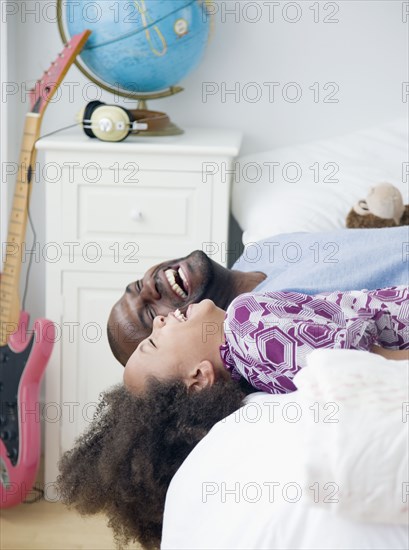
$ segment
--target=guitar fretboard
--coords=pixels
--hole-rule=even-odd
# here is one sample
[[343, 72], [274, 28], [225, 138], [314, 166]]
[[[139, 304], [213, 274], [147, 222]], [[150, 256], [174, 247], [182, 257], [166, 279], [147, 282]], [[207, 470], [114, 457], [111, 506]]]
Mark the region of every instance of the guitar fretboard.
[[35, 144], [40, 132], [41, 116], [34, 113], [28, 113], [26, 117], [18, 170], [8, 230], [7, 240], [3, 247], [5, 254], [4, 268], [0, 282], [0, 345], [5, 345], [9, 336], [17, 329], [20, 311], [19, 296], [19, 282], [23, 256], [22, 252], [25, 245], [25, 237], [31, 188], [36, 155]]

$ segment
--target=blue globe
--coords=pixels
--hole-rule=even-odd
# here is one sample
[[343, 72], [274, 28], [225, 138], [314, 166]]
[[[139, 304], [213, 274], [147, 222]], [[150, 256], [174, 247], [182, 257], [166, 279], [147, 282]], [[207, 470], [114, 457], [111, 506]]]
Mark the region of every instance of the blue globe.
[[115, 90], [119, 88], [131, 92], [146, 93], [160, 91], [175, 85], [198, 65], [203, 56], [209, 37], [210, 22], [205, 0], [65, 0], [63, 18], [70, 36], [89, 28], [92, 32], [80, 56], [83, 64], [102, 82]]

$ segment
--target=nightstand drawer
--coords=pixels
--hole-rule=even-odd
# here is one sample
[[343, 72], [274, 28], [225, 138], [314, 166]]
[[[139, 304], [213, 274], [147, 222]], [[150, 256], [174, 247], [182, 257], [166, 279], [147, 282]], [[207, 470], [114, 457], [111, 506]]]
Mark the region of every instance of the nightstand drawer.
[[139, 255], [144, 256], [157, 255], [166, 257], [170, 248], [183, 255], [194, 248], [200, 247], [202, 242], [211, 239], [212, 182], [202, 183], [200, 173], [140, 172], [138, 183], [130, 185], [114, 183], [110, 174], [105, 174], [103, 181], [93, 184], [78, 180], [74, 184], [62, 181], [62, 197], [63, 205], [62, 232], [63, 240], [83, 244], [94, 242], [99, 243], [104, 254], [108, 254], [109, 247], [114, 243], [119, 243], [119, 251], [126, 251], [125, 244], [131, 242], [136, 243]]

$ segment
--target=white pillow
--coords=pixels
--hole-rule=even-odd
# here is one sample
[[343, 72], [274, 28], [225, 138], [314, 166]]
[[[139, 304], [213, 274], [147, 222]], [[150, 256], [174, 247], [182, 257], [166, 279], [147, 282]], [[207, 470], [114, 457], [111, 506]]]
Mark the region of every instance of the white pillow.
[[236, 182], [233, 187], [232, 211], [243, 231], [243, 243], [245, 244], [282, 233], [301, 231], [314, 232], [327, 231], [344, 227], [347, 214], [357, 201], [366, 197], [371, 186], [387, 181], [398, 187], [402, 193], [405, 205], [409, 202], [407, 179], [404, 173], [407, 157], [408, 129], [404, 117], [384, 125], [346, 135], [295, 146], [239, 157], [236, 166]]

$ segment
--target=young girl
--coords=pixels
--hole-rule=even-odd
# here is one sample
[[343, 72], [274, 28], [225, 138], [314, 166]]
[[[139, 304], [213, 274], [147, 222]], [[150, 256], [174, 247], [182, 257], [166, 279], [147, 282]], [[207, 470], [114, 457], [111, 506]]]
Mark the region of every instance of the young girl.
[[152, 334], [140, 344], [126, 364], [124, 375], [125, 385], [134, 392], [142, 391], [149, 376], [161, 380], [176, 378], [183, 380], [189, 389], [198, 390], [213, 384], [215, 380], [229, 377], [238, 381], [244, 379], [257, 390], [273, 393], [284, 393], [294, 391], [293, 377], [306, 363], [307, 354], [318, 348], [351, 349], [373, 351], [392, 358], [409, 358], [408, 352], [398, 350], [409, 350], [409, 288], [404, 286], [383, 289], [324, 293], [313, 296], [291, 292], [271, 292], [263, 294], [243, 294], [236, 298], [225, 312], [208, 300], [189, 306], [185, 316], [177, 310], [166, 317], [159, 316], [154, 319]]
[[167, 488], [172, 478], [184, 460], [215, 424], [242, 406], [245, 395], [241, 388], [244, 379], [255, 388], [275, 392], [288, 392], [294, 389], [292, 378], [299, 369], [304, 367], [307, 354], [314, 349], [321, 347], [375, 350], [379, 345], [390, 353], [402, 353], [409, 348], [409, 287], [396, 287], [376, 291], [339, 292], [310, 296], [288, 292], [273, 292], [261, 295], [244, 294], [235, 299], [226, 312], [218, 308], [209, 299], [190, 306], [185, 316], [178, 312], [155, 318], [151, 336], [142, 342], [127, 363], [124, 376], [126, 387], [121, 386], [106, 393], [89, 428], [76, 442], [75, 446], [62, 457], [57, 485], [61, 498], [82, 514], [106, 513], [118, 544], [139, 541], [145, 549], [160, 548], [163, 514]]

